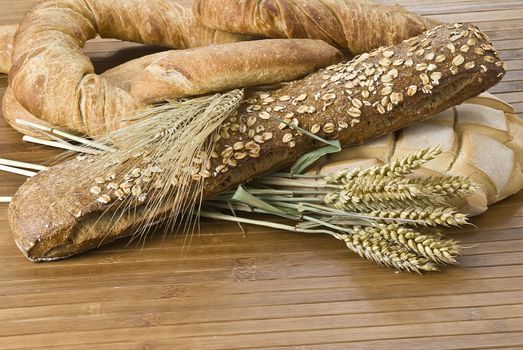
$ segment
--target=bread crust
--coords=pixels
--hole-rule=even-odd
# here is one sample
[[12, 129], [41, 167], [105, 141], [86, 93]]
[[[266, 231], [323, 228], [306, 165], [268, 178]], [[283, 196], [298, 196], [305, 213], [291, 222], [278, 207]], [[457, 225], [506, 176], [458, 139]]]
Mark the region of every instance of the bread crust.
[[154, 103], [176, 98], [230, 90], [235, 88], [278, 83], [298, 79], [320, 68], [333, 64], [342, 60], [343, 56], [339, 50], [322, 41], [307, 39], [270, 39], [265, 40], [217, 45], [180, 51], [170, 51], [146, 67], [132, 82], [131, 94], [138, 99], [146, 103]]
[[[358, 144], [430, 117], [446, 109], [478, 94], [497, 83], [504, 74], [503, 63], [485, 35], [471, 24], [442, 26], [392, 47], [379, 49], [350, 61], [328, 67], [277, 90], [265, 93], [242, 104], [238, 116], [224, 122], [220, 129], [221, 139], [215, 142], [216, 158], [212, 158], [211, 175], [204, 183], [203, 198], [208, 198], [248, 180], [288, 165], [304, 153], [321, 146], [317, 141], [288, 127], [280, 128], [280, 123], [269, 115], [282, 119], [292, 112], [291, 121], [327, 139], [338, 139], [345, 145]], [[139, 205], [128, 212], [116, 212], [117, 206], [105, 205], [96, 201], [97, 197], [89, 193], [90, 183], [78, 182], [76, 175], [89, 166], [89, 162], [74, 160], [49, 169], [26, 182], [15, 195], [9, 209], [9, 219], [15, 239], [24, 254], [32, 261], [52, 260], [70, 256], [130, 234], [143, 217], [143, 206]], [[252, 127], [260, 131], [251, 139], [247, 131], [232, 125], [245, 122], [250, 118], [255, 122]], [[158, 211], [158, 220], [166, 216], [173, 204], [167, 204]], [[432, 76], [430, 90], [423, 75], [428, 73]], [[413, 85], [420, 86], [416, 94], [410, 93]], [[119, 218], [111, 226], [113, 214]], [[233, 147], [240, 142], [242, 147]]]
[[434, 27], [441, 23], [410, 12], [398, 5], [392, 6], [376, 4], [370, 1], [362, 0], [206, 0], [195, 0], [193, 7], [193, 12], [200, 21], [211, 28], [219, 29], [231, 32], [265, 36], [275, 38], [305, 38], [318, 39], [339, 47], [347, 49], [354, 55], [364, 53], [380, 46], [394, 45]]
[[13, 39], [18, 26], [16, 25], [2, 25], [0, 28], [0, 73], [7, 74], [11, 65], [11, 55], [13, 44]]

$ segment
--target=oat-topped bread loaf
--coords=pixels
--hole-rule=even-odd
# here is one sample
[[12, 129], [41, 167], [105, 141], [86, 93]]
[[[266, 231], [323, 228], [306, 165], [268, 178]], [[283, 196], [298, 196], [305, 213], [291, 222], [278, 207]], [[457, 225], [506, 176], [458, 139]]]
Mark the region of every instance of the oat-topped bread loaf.
[[512, 107], [488, 93], [484, 93], [461, 104], [444, 111], [429, 120], [386, 135], [376, 140], [357, 147], [349, 147], [336, 154], [329, 155], [317, 169], [318, 173], [329, 173], [348, 168], [365, 168], [403, 157], [430, 146], [441, 146], [443, 150], [442, 154], [422, 167], [415, 176], [461, 176], [468, 177], [480, 186], [477, 192], [466, 198], [462, 203], [458, 203], [461, 212], [471, 215], [477, 215], [487, 210], [488, 206], [520, 191], [523, 187], [523, 121], [515, 115]]
[[195, 0], [193, 8], [194, 14], [203, 24], [213, 28], [235, 33], [244, 33], [276, 38], [308, 38], [319, 39], [349, 50], [354, 55], [363, 53], [380, 46], [385, 46], [399, 43], [403, 40], [417, 35], [441, 23], [412, 13], [398, 5], [393, 6], [379, 5], [367, 0], [205, 0]]
[[[104, 168], [99, 180], [79, 181], [76, 174], [86, 173], [97, 157], [70, 161], [45, 171], [26, 182], [15, 195], [9, 209], [9, 221], [18, 246], [30, 259], [35, 261], [62, 258], [130, 234], [145, 219], [147, 204], [155, 199], [156, 183], [174, 194], [186, 187], [201, 186], [201, 198], [205, 199], [251, 179], [291, 164], [302, 154], [320, 147], [321, 143], [282, 122], [296, 125], [326, 139], [338, 139], [345, 145], [358, 144], [426, 119], [450, 107], [479, 94], [499, 81], [504, 74], [503, 63], [485, 35], [470, 23], [440, 26], [395, 46], [385, 47], [360, 56], [351, 61], [330, 66], [277, 90], [262, 93], [242, 103], [237, 114], [225, 120], [219, 128], [219, 134], [208, 142], [213, 146], [209, 152], [198, 152], [190, 170], [194, 184], [162, 178], [163, 170], [174, 166], [169, 162], [157, 164], [153, 158], [138, 154], [129, 173], [118, 173], [119, 162], [115, 163], [115, 172]], [[171, 215], [173, 208], [188, 204], [163, 201], [154, 206], [154, 216], [160, 218]], [[122, 203], [126, 203], [127, 211], [121, 211]]]

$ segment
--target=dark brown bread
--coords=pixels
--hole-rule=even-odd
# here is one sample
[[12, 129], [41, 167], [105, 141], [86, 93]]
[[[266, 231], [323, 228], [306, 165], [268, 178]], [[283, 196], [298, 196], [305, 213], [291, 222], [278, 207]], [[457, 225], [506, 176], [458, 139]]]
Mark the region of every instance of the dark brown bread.
[[[241, 107], [238, 115], [225, 122], [220, 129], [221, 138], [216, 142], [210, 170], [205, 181], [203, 197], [207, 198], [253, 178], [288, 165], [296, 160], [298, 156], [322, 145], [305, 135], [301, 134], [270, 117], [287, 120], [324, 138], [338, 139], [345, 145], [358, 144], [415, 122], [422, 121], [447, 108], [479, 94], [499, 81], [504, 74], [503, 63], [485, 35], [471, 24], [457, 24], [438, 27], [393, 47], [381, 48], [350, 61], [328, 67], [278, 90], [262, 94], [245, 102]], [[71, 180], [89, 166], [88, 162], [75, 160], [60, 165], [38, 175], [23, 185], [15, 196], [9, 210], [10, 223], [18, 246], [33, 261], [51, 260], [69, 256], [131, 234], [143, 216], [143, 207], [139, 206], [129, 214], [114, 213], [118, 206], [98, 203], [97, 196], [89, 192], [90, 185], [83, 185]], [[172, 206], [168, 205], [158, 211], [158, 218], [168, 215]], [[113, 214], [121, 219], [112, 223]], [[110, 199], [115, 195], [106, 190]]]
[[420, 34], [425, 31], [441, 23], [434, 20], [420, 16], [409, 11], [398, 5], [392, 6], [377, 4], [367, 0], [205, 0], [195, 0], [193, 8], [193, 13], [204, 25], [234, 33], [245, 33], [275, 38], [308, 38], [322, 40], [332, 45], [348, 49], [354, 55], [364, 53], [380, 46], [398, 44], [403, 40]]

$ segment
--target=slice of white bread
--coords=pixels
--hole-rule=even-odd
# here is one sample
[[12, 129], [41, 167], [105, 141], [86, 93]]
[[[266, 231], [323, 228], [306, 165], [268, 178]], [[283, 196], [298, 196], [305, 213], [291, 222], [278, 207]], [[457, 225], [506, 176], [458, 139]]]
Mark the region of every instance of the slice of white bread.
[[465, 176], [480, 185], [481, 189], [458, 204], [462, 211], [470, 215], [477, 215], [487, 210], [488, 206], [517, 192], [523, 188], [523, 121], [518, 118], [510, 105], [488, 93], [484, 93], [479, 96], [469, 100], [458, 106], [447, 110], [430, 120], [409, 127], [400, 131], [384, 136], [377, 140], [357, 147], [350, 147], [328, 157], [318, 171], [325, 173], [330, 173], [345, 167], [356, 167], [365, 168], [407, 155], [427, 147], [439, 145], [443, 148], [442, 154], [427, 164], [415, 174], [419, 176], [440, 175], [456, 175]]

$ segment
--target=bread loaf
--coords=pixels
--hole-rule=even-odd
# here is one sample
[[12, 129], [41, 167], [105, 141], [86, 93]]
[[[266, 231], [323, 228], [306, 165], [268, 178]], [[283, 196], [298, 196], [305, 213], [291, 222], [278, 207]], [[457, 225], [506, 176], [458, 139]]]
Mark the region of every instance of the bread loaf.
[[7, 73], [11, 65], [11, 57], [13, 41], [14, 35], [18, 26], [16, 25], [4, 25], [0, 27], [0, 73], [8, 74]]
[[515, 115], [512, 107], [488, 93], [484, 93], [459, 105], [444, 111], [429, 120], [393, 133], [388, 134], [376, 140], [357, 147], [350, 147], [327, 157], [324, 164], [316, 170], [320, 173], [331, 173], [341, 169], [360, 167], [364, 168], [388, 162], [416, 152], [423, 148], [440, 145], [443, 149], [443, 153], [416, 172], [415, 176], [463, 176], [471, 178], [474, 182], [480, 185], [480, 189], [461, 203], [457, 203], [461, 211], [470, 215], [477, 215], [487, 210], [488, 206], [520, 191], [523, 187], [523, 121]]
[[265, 40], [219, 45], [180, 51], [170, 51], [146, 67], [132, 82], [131, 94], [142, 102], [153, 103], [175, 98], [230, 90], [235, 88], [278, 83], [298, 79], [320, 68], [339, 62], [343, 57], [341, 52], [323, 41], [306, 39], [271, 39]]
[[[320, 143], [271, 117], [286, 120], [324, 138], [340, 140], [344, 145], [358, 144], [426, 119], [487, 89], [500, 80], [504, 73], [503, 63], [485, 35], [472, 25], [466, 24], [441, 26], [393, 47], [384, 47], [346, 62], [328, 67], [280, 89], [262, 94], [245, 102], [238, 111], [238, 115], [224, 122], [220, 129], [220, 138], [214, 140], [214, 151], [201, 198], [208, 198], [248, 180], [288, 165], [303, 153], [319, 147]], [[114, 195], [110, 189], [103, 189], [107, 205], [97, 201], [98, 196], [89, 192], [93, 182], [78, 181], [77, 174], [82, 174], [89, 166], [90, 162], [74, 160], [49, 169], [26, 182], [15, 195], [9, 209], [9, 221], [17, 244], [27, 257], [34, 261], [50, 260], [66, 257], [130, 234], [144, 219], [144, 206], [132, 201], [130, 211], [117, 211], [121, 206], [111, 201]], [[181, 203], [165, 203], [155, 211], [157, 219], [170, 215], [172, 207]], [[142, 188], [140, 192], [150, 198], [154, 196], [154, 190]], [[114, 182], [122, 181], [121, 174], [115, 174]], [[208, 169], [201, 169], [202, 176]]]
[[89, 59], [82, 54], [81, 49], [87, 40], [94, 38], [96, 34], [105, 37], [182, 49], [216, 43], [232, 42], [244, 40], [244, 36], [221, 32], [204, 27], [195, 20], [190, 11], [169, 0], [144, 1], [140, 0], [55, 0], [41, 2], [28, 12], [20, 25], [14, 40], [12, 59], [13, 63], [9, 73], [9, 86], [15, 99], [31, 114], [49, 123], [90, 135], [98, 135], [125, 125], [116, 117], [125, 115], [145, 105], [132, 97], [129, 93], [94, 73], [94, 69]]
[[[11, 88], [7, 87], [2, 102], [2, 114], [7, 123], [16, 130], [26, 135], [44, 138], [47, 136], [26, 125], [18, 123], [17, 120], [22, 120], [50, 127], [56, 127], [56, 125], [52, 124], [29, 112], [20, 104], [12, 92]], [[148, 55], [142, 57], [125, 63], [110, 69], [99, 75], [113, 86], [129, 92], [130, 92], [132, 82], [147, 66], [167, 53], [166, 51], [154, 54]], [[65, 127], [61, 126], [61, 129], [71, 132], [75, 132]], [[0, 47], [0, 56], [2, 53], [2, 47]]]
[[398, 5], [394, 6], [379, 5], [367, 0], [209, 0], [195, 0], [193, 8], [194, 14], [201, 22], [209, 27], [235, 33], [243, 33], [276, 38], [309, 38], [322, 40], [330, 44], [347, 49], [354, 55], [363, 53], [380, 46], [385, 46], [399, 43], [403, 40], [417, 35], [441, 23], [430, 19], [422, 17], [410, 12]]

